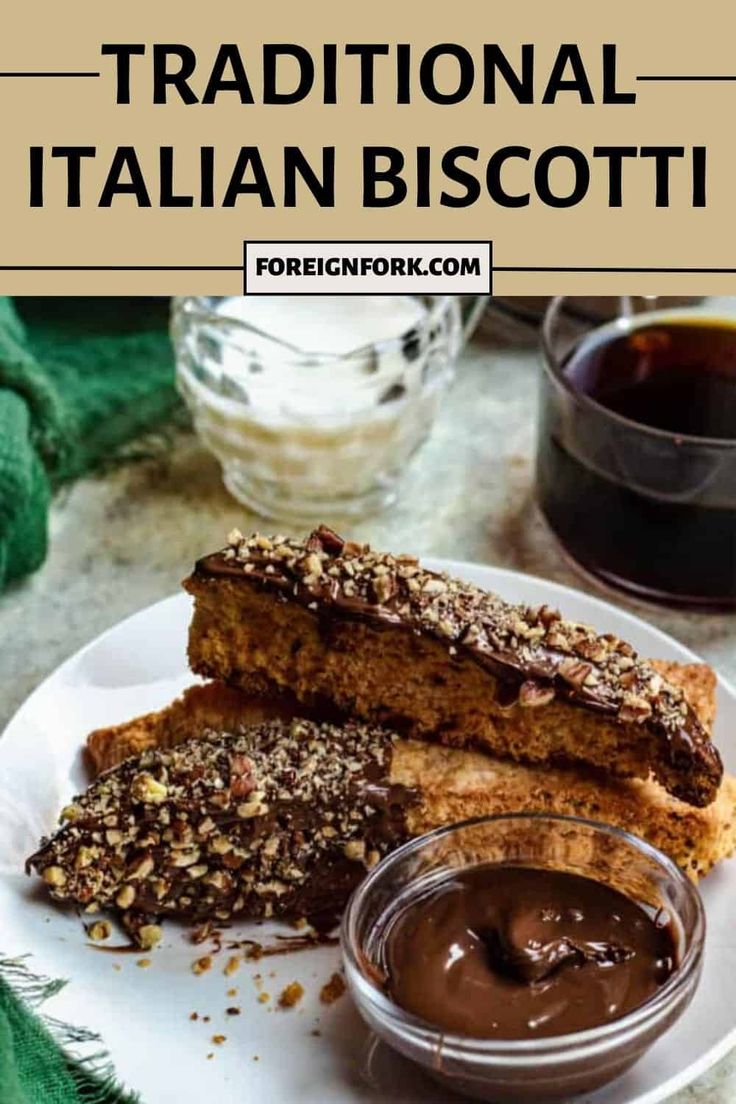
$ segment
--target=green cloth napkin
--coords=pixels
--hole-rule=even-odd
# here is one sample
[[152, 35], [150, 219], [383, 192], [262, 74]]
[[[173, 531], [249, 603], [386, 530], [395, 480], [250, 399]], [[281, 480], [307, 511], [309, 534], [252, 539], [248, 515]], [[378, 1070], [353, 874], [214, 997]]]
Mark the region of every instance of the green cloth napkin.
[[[112, 1068], [97, 1035], [84, 1029], [78, 1029], [47, 1017], [42, 1017], [35, 1011], [44, 1001], [58, 992], [64, 983], [34, 976], [20, 960], [0, 960], [0, 1101], [4, 1104], [141, 1104], [138, 1097], [128, 1093], [116, 1082]], [[95, 1048], [84, 1057], [73, 1057], [71, 1049], [83, 1045]]]
[[51, 493], [64, 483], [114, 461], [130, 441], [167, 423], [179, 405], [173, 384], [173, 357], [168, 334], [168, 303], [164, 300], [116, 298], [0, 298], [0, 590], [11, 581], [38, 568], [47, 553], [47, 522]]
[[[70, 480], [120, 459], [131, 440], [166, 424], [179, 407], [173, 384], [173, 358], [168, 335], [168, 302], [143, 299], [57, 298], [0, 299], [0, 590], [11, 581], [38, 568], [46, 556], [49, 503], [54, 490]], [[61, 1024], [37, 1013], [40, 1004], [63, 985], [32, 976], [22, 962], [0, 960], [0, 1104], [132, 1104], [134, 1099], [117, 1084], [100, 1041], [93, 1033]], [[83, 1058], [72, 1056], [81, 1044], [94, 1051]]]

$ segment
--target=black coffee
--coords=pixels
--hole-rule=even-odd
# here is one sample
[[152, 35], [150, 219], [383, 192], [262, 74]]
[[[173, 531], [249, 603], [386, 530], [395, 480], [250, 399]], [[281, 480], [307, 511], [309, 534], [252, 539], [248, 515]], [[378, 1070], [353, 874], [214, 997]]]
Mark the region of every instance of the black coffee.
[[718, 439], [736, 439], [736, 326], [719, 322], [682, 322], [643, 326], [630, 333], [590, 343], [578, 356], [574, 352], [564, 369], [565, 375], [577, 390], [589, 395], [606, 407], [636, 422], [677, 434]]
[[692, 437], [736, 442], [736, 327], [726, 322], [685, 319], [641, 326], [625, 334], [611, 326], [581, 342], [563, 366], [563, 373], [573, 388], [632, 422], [664, 431], [669, 437], [653, 436], [593, 413], [588, 420], [580, 407], [572, 418], [560, 409], [565, 402], [548, 395], [542, 411], [538, 479], [541, 506], [552, 527], [578, 562], [593, 572], [652, 597], [726, 605], [736, 605], [736, 445], [729, 453], [692, 444]]

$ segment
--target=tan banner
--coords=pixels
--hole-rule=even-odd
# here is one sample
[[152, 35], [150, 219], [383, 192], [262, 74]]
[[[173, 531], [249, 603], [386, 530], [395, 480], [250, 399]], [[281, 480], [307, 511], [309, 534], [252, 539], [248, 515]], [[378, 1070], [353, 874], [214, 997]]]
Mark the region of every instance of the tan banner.
[[516, 0], [514, 4], [377, 0], [361, 5], [337, 0], [279, 0], [263, 5], [226, 0], [206, 5], [131, 0], [123, 6], [73, 0], [63, 5], [20, 5], [5, 30], [0, 87], [5, 124], [0, 214], [2, 291], [17, 293], [230, 293], [243, 291], [243, 240], [492, 240], [494, 292], [505, 294], [736, 291], [736, 254], [732, 242], [735, 149], [730, 122], [736, 97], [736, 13], [730, 0], [714, 0], [697, 10], [671, 1]]

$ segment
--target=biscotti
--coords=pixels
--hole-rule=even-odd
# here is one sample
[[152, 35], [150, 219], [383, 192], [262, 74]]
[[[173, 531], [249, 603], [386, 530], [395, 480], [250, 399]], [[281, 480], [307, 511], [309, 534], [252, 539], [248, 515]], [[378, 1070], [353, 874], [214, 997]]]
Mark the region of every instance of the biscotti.
[[138, 756], [148, 749], [171, 747], [201, 735], [209, 730], [238, 731], [244, 726], [272, 719], [288, 720], [299, 714], [298, 704], [284, 694], [277, 699], [244, 694], [240, 689], [216, 682], [191, 686], [178, 698], [164, 708], [119, 724], [98, 729], [90, 733], [86, 742], [86, 756], [93, 777], [131, 757]]
[[340, 909], [366, 869], [409, 836], [406, 813], [417, 794], [391, 781], [394, 738], [384, 730], [355, 724], [334, 727], [304, 720], [263, 722], [232, 733], [210, 733], [171, 748], [151, 749], [105, 773], [61, 812], [62, 827], [28, 860], [27, 867], [40, 873], [54, 900], [71, 901], [89, 911], [116, 909], [129, 932], [144, 946], [157, 942], [159, 917], [177, 916], [190, 921], [227, 920], [232, 917], [311, 916]]
[[[736, 780], [725, 776], [715, 801], [702, 810], [673, 798], [656, 782], [607, 778], [587, 768], [528, 766], [466, 750], [445, 748], [433, 743], [393, 740], [391, 779], [418, 793], [420, 799], [406, 812], [411, 835], [471, 817], [521, 812], [556, 813], [594, 819], [630, 831], [663, 850], [693, 877], [702, 877], [718, 861], [731, 853], [736, 843]], [[90, 735], [88, 746], [97, 771], [115, 766], [145, 739], [148, 747], [167, 747], [186, 738], [203, 738], [210, 730], [235, 731], [267, 711], [271, 717], [293, 718], [293, 700], [261, 702], [222, 684], [212, 683], [193, 687], [165, 709]], [[704, 665], [657, 664], [682, 687], [700, 719], [711, 724], [715, 705], [715, 682], [712, 670]]]
[[575, 770], [532, 767], [495, 760], [486, 754], [401, 739], [384, 730], [356, 724], [334, 726], [305, 720], [271, 721], [245, 727], [234, 733], [205, 731], [196, 738], [169, 748], [150, 749], [106, 772], [61, 812], [62, 827], [29, 858], [27, 866], [41, 876], [55, 900], [74, 903], [86, 911], [114, 910], [134, 940], [148, 948], [160, 939], [159, 919], [170, 915], [190, 922], [225, 921], [235, 918], [336, 916], [366, 871], [404, 840], [433, 828], [477, 816], [521, 811], [573, 814], [628, 829], [669, 853], [693, 877], [701, 876], [735, 847], [734, 783], [727, 778], [711, 807], [701, 811], [674, 799], [653, 782], [602, 780]]
[[195, 672], [259, 694], [288, 692], [305, 708], [325, 707], [367, 723], [383, 725], [408, 737], [433, 740], [457, 747], [473, 746], [523, 764], [581, 764], [620, 778], [654, 779], [679, 800], [702, 808], [715, 799], [722, 776], [722, 763], [707, 731], [681, 693], [624, 641], [563, 619], [555, 609], [513, 605], [473, 585], [424, 569], [414, 557], [376, 553], [321, 527], [304, 542], [256, 535], [247, 539], [234, 531], [226, 548], [201, 560], [184, 585], [196, 600], [189, 638], [189, 661]]
[[[182, 695], [162, 709], [115, 725], [94, 730], [86, 739], [86, 755], [93, 777], [150, 748], [166, 748], [202, 735], [209, 730], [236, 731], [244, 726], [271, 719], [289, 720], [305, 713], [293, 696], [282, 691], [277, 697], [255, 696], [220, 682], [215, 681], [191, 686]], [[710, 730], [715, 719], [716, 679], [713, 670], [705, 664], [683, 664], [651, 659], [652, 667], [682, 690], [702, 724]], [[338, 717], [328, 717], [315, 708], [308, 719], [340, 721]]]
[[669, 856], [695, 881], [707, 875], [718, 862], [731, 856], [736, 848], [736, 778], [726, 774], [714, 801], [705, 808], [697, 808], [670, 796], [658, 783], [634, 779], [602, 778], [599, 773], [583, 768], [529, 766], [471, 751], [464, 751], [416, 741], [401, 741], [396, 745], [392, 778], [406, 786], [421, 785], [422, 801], [410, 811], [409, 820], [412, 835], [474, 817], [524, 812], [575, 816], [620, 828], [645, 840]]

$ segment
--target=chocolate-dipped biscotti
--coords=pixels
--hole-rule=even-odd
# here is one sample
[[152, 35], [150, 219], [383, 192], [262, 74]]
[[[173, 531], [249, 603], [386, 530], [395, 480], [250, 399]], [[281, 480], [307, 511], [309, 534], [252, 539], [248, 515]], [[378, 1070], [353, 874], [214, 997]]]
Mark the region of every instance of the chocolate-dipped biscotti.
[[[702, 876], [736, 844], [736, 783], [727, 777], [709, 808], [699, 810], [672, 797], [653, 781], [605, 779], [585, 770], [521, 765], [476, 752], [398, 738], [386, 730], [358, 724], [337, 726], [306, 720], [270, 720], [221, 732], [207, 726], [216, 714], [221, 693], [223, 718], [232, 720], [236, 703], [231, 690], [212, 686], [192, 688], [185, 697], [192, 738], [179, 743], [183, 730], [177, 706], [95, 735], [96, 755], [115, 754], [142, 735], [158, 744], [110, 769], [62, 811], [60, 829], [27, 862], [42, 877], [54, 899], [74, 903], [89, 912], [114, 910], [138, 944], [149, 948], [161, 938], [160, 919], [172, 915], [193, 922], [274, 916], [299, 917], [338, 912], [366, 869], [407, 838], [469, 817], [520, 811], [571, 814], [604, 821], [629, 830], [669, 853], [692, 877]], [[170, 726], [168, 711], [180, 719]]]
[[[667, 853], [695, 878], [705, 875], [717, 861], [731, 853], [736, 843], [736, 781], [726, 775], [715, 801], [702, 810], [673, 798], [657, 782], [608, 778], [588, 768], [524, 765], [466, 750], [445, 748], [434, 743], [394, 740], [391, 779], [415, 791], [420, 798], [408, 813], [411, 834], [471, 817], [524, 811], [576, 815], [609, 823], [640, 836]], [[110, 769], [127, 757], [147, 748], [169, 748], [187, 739], [201, 738], [211, 731], [234, 731], [265, 718], [291, 720], [296, 706], [292, 698], [256, 699], [218, 682], [193, 687], [164, 709], [91, 734], [87, 742], [88, 755], [95, 774]], [[682, 689], [700, 721], [710, 729], [715, 715], [715, 676], [707, 665], [652, 661], [652, 665]]]
[[513, 605], [477, 587], [422, 568], [415, 557], [376, 553], [321, 527], [304, 542], [258, 535], [246, 539], [235, 531], [225, 549], [201, 560], [185, 585], [196, 601], [189, 639], [189, 660], [194, 671], [261, 696], [289, 692], [303, 708], [326, 708], [370, 724], [384, 725], [411, 738], [437, 740], [449, 746], [480, 748], [496, 756], [528, 764], [581, 764], [620, 778], [656, 779], [673, 797], [700, 808], [716, 799], [723, 768], [707, 731], [681, 692], [620, 639], [565, 620], [553, 609]]
[[227, 920], [232, 917], [307, 916], [339, 910], [367, 868], [409, 836], [407, 810], [418, 798], [412, 788], [394, 781], [393, 737], [384, 730], [354, 723], [335, 727], [305, 720], [263, 722], [234, 732], [210, 732], [170, 748], [153, 748], [105, 773], [61, 812], [62, 827], [27, 862], [40, 874], [55, 899], [74, 902], [88, 910], [117, 909], [130, 933], [145, 947], [159, 941], [158, 918], [168, 915], [194, 921]]

